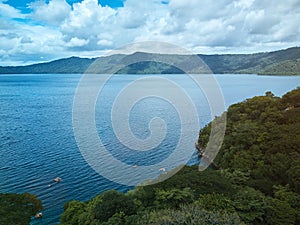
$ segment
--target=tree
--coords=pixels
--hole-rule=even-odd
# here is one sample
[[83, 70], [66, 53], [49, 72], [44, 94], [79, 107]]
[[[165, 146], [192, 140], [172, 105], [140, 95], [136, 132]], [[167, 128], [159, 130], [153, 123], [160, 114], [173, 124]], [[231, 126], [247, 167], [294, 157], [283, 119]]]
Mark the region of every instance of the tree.
[[104, 222], [106, 221], [115, 214], [118, 213], [123, 213], [126, 215], [132, 215], [136, 213], [137, 211], [137, 207], [134, 202], [132, 198], [122, 193], [120, 193], [114, 190], [110, 190], [112, 191], [107, 191], [101, 194], [100, 197], [101, 201], [95, 206], [94, 211], [95, 219], [99, 220], [100, 222]]
[[190, 188], [194, 193], [194, 197], [197, 198], [202, 194], [213, 193], [221, 193], [231, 195], [234, 193], [234, 188], [232, 184], [229, 179], [223, 176], [220, 171], [209, 169], [200, 172], [198, 166], [192, 166], [190, 167], [186, 166], [181, 170], [174, 176], [168, 179], [163, 182], [159, 183], [149, 186], [143, 187], [146, 189], [162, 189], [166, 190], [176, 188], [174, 189], [179, 189]]
[[274, 186], [274, 196], [275, 198], [288, 203], [295, 211], [296, 215], [296, 220], [295, 224], [300, 224], [300, 195], [290, 190], [290, 189], [289, 185], [284, 186], [280, 186]]
[[0, 194], [0, 224], [7, 225], [9, 224], [20, 225], [30, 224], [31, 217], [35, 215], [35, 214], [40, 211], [44, 209], [43, 208], [41, 201], [34, 195], [27, 193], [23, 194]]
[[68, 225], [77, 225], [81, 224], [79, 221], [81, 216], [86, 210], [85, 211], [86, 204], [82, 202], [75, 200], [68, 202], [64, 205], [64, 212], [61, 216], [61, 220], [60, 218], [61, 224]]
[[286, 202], [278, 199], [272, 198], [267, 198], [266, 204], [267, 202], [266, 213], [265, 218], [266, 224], [271, 225], [275, 224], [278, 225], [291, 225], [295, 224], [296, 217], [296, 213], [294, 209]]
[[181, 190], [179, 189], [173, 189], [165, 190], [157, 189], [156, 192], [156, 198], [155, 202], [157, 207], [160, 208], [178, 208], [181, 204], [185, 204], [192, 203], [193, 201], [193, 194], [190, 188], [185, 188]]
[[209, 211], [226, 212], [231, 213], [235, 213], [235, 209], [234, 209], [232, 200], [228, 197], [222, 194], [213, 193], [211, 194], [200, 195], [199, 199], [196, 202], [197, 205], [202, 209]]
[[287, 106], [298, 106], [300, 97], [300, 87], [296, 87], [298, 88], [294, 90], [290, 92], [289, 92], [282, 97], [282, 102]]
[[232, 213], [220, 212], [213, 212], [200, 209], [200, 207], [194, 204], [187, 205], [182, 205], [178, 210], [170, 209], [158, 210], [150, 212], [145, 212], [142, 216], [137, 219], [136, 225], [160, 225], [164, 224], [165, 225], [185, 225], [204, 224], [208, 224], [229, 225], [227, 224], [238, 225], [243, 224], [239, 218], [237, 214]]
[[[66, 204], [65, 211], [62, 217], [63, 225], [140, 225], [149, 224], [153, 225], [170, 224], [237, 224], [274, 225], [300, 224], [300, 138], [300, 109], [297, 105], [299, 101], [300, 88], [289, 93], [281, 99], [274, 96], [271, 92], [267, 92], [265, 96], [256, 97], [234, 105], [229, 108], [227, 127], [223, 144], [214, 162], [217, 166], [208, 168], [200, 173], [198, 166], [186, 166], [172, 177], [166, 180], [151, 185], [139, 187], [125, 194], [114, 191], [105, 192], [85, 203], [73, 202]], [[210, 134], [211, 124], [201, 130], [197, 146], [205, 148]], [[291, 107], [286, 110], [287, 105]]]
[[263, 216], [265, 212], [266, 207], [264, 194], [250, 187], [244, 187], [235, 194], [233, 201], [233, 205], [236, 211], [240, 217], [242, 221], [243, 221], [247, 224], [264, 224], [263, 220]]

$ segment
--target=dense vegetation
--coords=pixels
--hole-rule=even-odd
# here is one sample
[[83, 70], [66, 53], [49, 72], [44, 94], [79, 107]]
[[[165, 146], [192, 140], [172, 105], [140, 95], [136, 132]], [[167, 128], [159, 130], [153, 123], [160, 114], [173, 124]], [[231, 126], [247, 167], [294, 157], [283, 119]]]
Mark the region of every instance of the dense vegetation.
[[35, 196], [31, 194], [27, 193], [23, 194], [1, 194], [0, 192], [0, 225], [23, 225], [30, 224], [31, 217], [35, 215], [38, 212], [43, 209], [43, 207], [40, 200]]
[[[151, 59], [154, 56], [158, 58], [164, 57], [167, 58], [172, 58], [172, 62], [181, 63], [185, 64], [189, 62], [189, 56], [185, 55], [172, 55], [154, 54], [138, 52], [128, 56], [120, 54], [97, 58], [89, 59], [74, 57], [43, 63], [25, 66], [0, 67], [0, 74], [20, 74], [69, 73], [84, 73], [89, 67], [93, 63], [97, 60], [97, 71], [91, 70], [90, 73], [111, 73], [110, 69], [117, 65], [122, 65], [124, 58], [126, 62], [134, 62], [141, 61], [141, 62], [130, 65], [124, 68], [120, 67], [118, 73], [133, 74], [175, 74], [182, 73], [182, 71], [170, 65], [154, 62], [153, 60], [147, 61], [147, 58]], [[289, 48], [289, 49], [266, 53], [246, 54], [205, 55], [198, 55], [209, 67], [213, 73], [217, 74], [234, 73], [241, 74], [245, 73], [250, 74], [292, 75], [300, 75], [300, 47]], [[197, 72], [207, 73], [207, 70], [202, 71]]]
[[[255, 97], [239, 104], [232, 105], [229, 109], [227, 115], [228, 117], [225, 138], [221, 149], [215, 161], [216, 164], [223, 169], [229, 169], [232, 171], [236, 170], [243, 173], [247, 173], [249, 177], [247, 184], [267, 194], [272, 194], [272, 187], [275, 185], [289, 186], [292, 191], [300, 193], [300, 101], [300, 88], [288, 93], [281, 98], [275, 97], [271, 92], [267, 92], [265, 96]], [[199, 145], [205, 145], [210, 129], [209, 125], [200, 132]]]
[[245, 54], [238, 54], [216, 55], [199, 55], [203, 60], [212, 70], [216, 74], [230, 73], [239, 74], [246, 74], [285, 75], [300, 75], [300, 48], [298, 47], [267, 53]]
[[[280, 98], [274, 96], [271, 92], [267, 92], [265, 96], [256, 97], [231, 106], [228, 110], [227, 115], [228, 120], [226, 133], [223, 145], [215, 161], [216, 168], [210, 168], [200, 173], [197, 166], [185, 167], [170, 179], [149, 186], [137, 187], [125, 194], [113, 190], [105, 192], [86, 202], [82, 202], [74, 200], [66, 203], [61, 218], [61, 225], [142, 225], [149, 224], [153, 225], [168, 224], [254, 224], [279, 225], [300, 224], [300, 87]], [[205, 148], [210, 132], [210, 124], [200, 131], [198, 144]]]

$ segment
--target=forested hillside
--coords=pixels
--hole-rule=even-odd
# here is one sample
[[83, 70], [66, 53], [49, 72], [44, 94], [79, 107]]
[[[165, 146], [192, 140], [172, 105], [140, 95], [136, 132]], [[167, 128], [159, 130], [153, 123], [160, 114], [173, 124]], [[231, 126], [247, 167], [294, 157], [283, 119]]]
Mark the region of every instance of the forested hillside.
[[[139, 187], [125, 194], [113, 190], [105, 192], [86, 202], [82, 202], [74, 200], [66, 203], [61, 219], [61, 225], [81, 225], [85, 224], [102, 225], [141, 225], [150, 224], [154, 225], [167, 224], [226, 224], [285, 225], [300, 224], [300, 102], [300, 88], [288, 93], [281, 98], [274, 96], [271, 92], [267, 92], [265, 96], [256, 97], [231, 106], [227, 113], [227, 129], [223, 145], [215, 161], [215, 167], [199, 173], [198, 166], [185, 167], [175, 175], [166, 181], [149, 186]], [[198, 144], [205, 149], [210, 133], [210, 124], [200, 131]]]
[[250, 74], [278, 75], [300, 75], [300, 47], [289, 48], [289, 49], [266, 53], [246, 54], [239, 54], [217, 55], [199, 55], [204, 61], [212, 70], [216, 74], [230, 73], [243, 74], [243, 73]]
[[[141, 59], [153, 58], [153, 56], [160, 58], [164, 57], [170, 59], [174, 62], [188, 64], [190, 55], [178, 55], [158, 54], [144, 53], [138, 52], [130, 55], [122, 55], [120, 54], [90, 59], [74, 57], [65, 59], [61, 59], [50, 62], [24, 66], [18, 66], [0, 67], [0, 74], [39, 74], [50, 73], [55, 74], [64, 73], [85, 73], [91, 64], [97, 60], [97, 71], [88, 71], [91, 73], [110, 73], [109, 69], [116, 65], [121, 65], [124, 61], [128, 62], [132, 61], [133, 62], [140, 58], [141, 62], [132, 64], [121, 69], [116, 73], [125, 74], [179, 74], [184, 72], [179, 69], [170, 65], [152, 61], [143, 60]], [[267, 53], [243, 54], [208, 55], [198, 55], [208, 66], [213, 73], [218, 74], [232, 73], [235, 74], [244, 74], [287, 75], [300, 75], [300, 48], [298, 47]], [[207, 73], [207, 70], [196, 71], [200, 72]]]
[[31, 218], [36, 215], [36, 214], [45, 208], [42, 206], [42, 202], [34, 195], [27, 193], [22, 194], [4, 193], [0, 193], [0, 225], [25, 225], [30, 224]]

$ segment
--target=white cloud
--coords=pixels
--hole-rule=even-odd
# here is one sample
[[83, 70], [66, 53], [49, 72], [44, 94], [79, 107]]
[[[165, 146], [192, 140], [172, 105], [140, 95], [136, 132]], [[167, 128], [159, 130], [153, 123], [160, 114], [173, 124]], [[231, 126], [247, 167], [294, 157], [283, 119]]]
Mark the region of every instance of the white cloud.
[[11, 6], [0, 1], [0, 14], [2, 18], [24, 18], [24, 15], [18, 10]]
[[104, 46], [108, 47], [113, 46], [113, 42], [108, 40], [102, 39], [98, 41], [97, 44], [97, 45]]
[[63, 35], [64, 41], [68, 42], [74, 37], [81, 39], [87, 40], [87, 44], [85, 45], [83, 50], [98, 50], [103, 48], [103, 42], [101, 45], [101, 40], [107, 40], [106, 47], [109, 42], [112, 42], [114, 37], [112, 34], [117, 31], [115, 21], [115, 17], [116, 11], [108, 7], [103, 7], [99, 5], [97, 0], [85, 0], [82, 2], [73, 4], [73, 10], [69, 14], [67, 19], [62, 23], [60, 27], [60, 31]]
[[236, 1], [232, 4], [234, 4], [234, 7], [239, 8], [245, 9], [250, 8], [255, 0], [239, 0], [241, 1]]
[[110, 18], [115, 14], [115, 10], [112, 9], [108, 7], [103, 7], [99, 5], [97, 0], [84, 0], [83, 2], [79, 3], [74, 3], [73, 5], [73, 9], [70, 13], [67, 19], [67, 20], [62, 23], [62, 28], [67, 30], [74, 30], [79, 31], [79, 29], [90, 29], [90, 32], [101, 32], [98, 30], [92, 30], [107, 24], [104, 23], [109, 22]]
[[121, 8], [113, 8], [100, 6], [97, 0], [84, 0], [71, 6], [67, 4], [65, 0], [51, 0], [47, 3], [40, 1], [30, 4], [33, 13], [23, 14], [18, 10], [10, 6], [6, 2], [0, 1], [0, 51], [5, 53], [0, 56], [2, 63], [16, 61], [31, 62], [35, 58], [38, 62], [42, 56], [44, 60], [74, 55], [83, 56], [96, 56], [106, 50], [117, 48], [135, 41], [155, 41], [170, 42], [198, 53], [220, 53], [269, 51], [293, 46], [300, 45], [300, 4], [299, 0], [273, 1], [271, 5], [268, 0], [221, 0], [217, 1], [205, 0], [190, 0], [187, 4], [186, 0], [170, 0], [168, 4], [162, 4], [160, 0], [127, 0]]
[[47, 23], [51, 25], [58, 25], [67, 17], [71, 10], [71, 6], [64, 0], [50, 0], [48, 4], [44, 2], [46, 1], [40, 0], [29, 4], [29, 6], [33, 11], [32, 15], [31, 16], [34, 20], [41, 21]]
[[133, 8], [124, 8], [120, 9], [118, 13], [119, 13], [118, 18], [122, 27], [126, 29], [126, 28], [131, 29], [138, 28], [144, 25], [145, 25], [146, 20], [149, 15], [145, 14], [142, 12], [137, 11]]
[[71, 47], [81, 47], [87, 45], [89, 42], [89, 40], [84, 39], [80, 39], [76, 37], [73, 37], [67, 44], [66, 46]]

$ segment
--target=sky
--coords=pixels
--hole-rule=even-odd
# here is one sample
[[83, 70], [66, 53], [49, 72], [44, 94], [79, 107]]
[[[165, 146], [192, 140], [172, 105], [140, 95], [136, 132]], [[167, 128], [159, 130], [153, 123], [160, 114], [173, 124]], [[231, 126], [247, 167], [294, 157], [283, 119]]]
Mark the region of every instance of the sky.
[[179, 46], [194, 53], [205, 54], [248, 53], [272, 51], [296, 46], [300, 46], [300, 0], [220, 0], [216, 1], [208, 0], [62, 0], [0, 0], [0, 66], [15, 65], [25, 65], [73, 56], [86, 57], [96, 57], [106, 54], [111, 50], [133, 43], [145, 41], [152, 41], [165, 42]]

